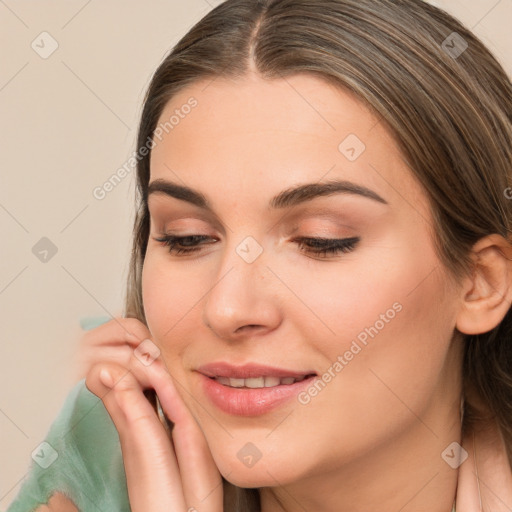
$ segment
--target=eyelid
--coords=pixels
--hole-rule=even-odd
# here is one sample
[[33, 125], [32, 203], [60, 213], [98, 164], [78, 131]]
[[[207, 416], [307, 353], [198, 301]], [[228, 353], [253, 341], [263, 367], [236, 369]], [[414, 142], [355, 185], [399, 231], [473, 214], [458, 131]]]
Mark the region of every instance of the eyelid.
[[[335, 238], [340, 236], [340, 229], [346, 233], [347, 228], [351, 233], [354, 228], [353, 223], [349, 223], [353, 219], [354, 214], [349, 215], [343, 212], [341, 213], [332, 207], [321, 206], [317, 207], [300, 205], [292, 208], [288, 213], [282, 214], [275, 220], [270, 219], [270, 226], [266, 232], [275, 231], [284, 233], [288, 236], [295, 233], [303, 227], [303, 223], [309, 223], [305, 230], [314, 233], [322, 233], [325, 229], [325, 234], [320, 236]], [[196, 209], [190, 211], [190, 207], [186, 205], [177, 210], [171, 205], [161, 202], [149, 211], [150, 221], [157, 225], [161, 232], [175, 230], [175, 226], [169, 227], [169, 224], [187, 221], [204, 223], [211, 236], [213, 230], [224, 236], [229, 232], [234, 233], [231, 228], [225, 225], [208, 215]], [[184, 227], [183, 229], [195, 231], [204, 229], [195, 224]], [[318, 228], [318, 224], [313, 227], [308, 227], [311, 222], [323, 223]], [[333, 231], [327, 231], [326, 222], [332, 226]]]
[[210, 220], [206, 218], [199, 218], [202, 216], [191, 216], [190, 214], [176, 215], [171, 215], [165, 212], [161, 213], [159, 212], [155, 214], [150, 214], [150, 224], [156, 227], [154, 228], [162, 233], [169, 231], [175, 232], [181, 230], [191, 231], [206, 230], [212, 231], [212, 227], [216, 231], [216, 224], [212, 224]]
[[[172, 222], [184, 220], [196, 221], [203, 222], [224, 235], [227, 233], [222, 222], [215, 216], [210, 215], [206, 212], [191, 205], [178, 200], [158, 201], [158, 194], [155, 194], [152, 209], [148, 200], [147, 204], [150, 220], [156, 221], [160, 221], [162, 225]], [[173, 205], [173, 201], [177, 201]]]
[[343, 220], [339, 218], [335, 219], [334, 220], [331, 215], [329, 218], [320, 218], [312, 217], [304, 219], [294, 219], [294, 221], [289, 227], [285, 225], [283, 228], [287, 235], [290, 236], [300, 233], [304, 236], [310, 236], [330, 238], [339, 238], [350, 235], [356, 231], [355, 227], [353, 223], [349, 223], [347, 219]]

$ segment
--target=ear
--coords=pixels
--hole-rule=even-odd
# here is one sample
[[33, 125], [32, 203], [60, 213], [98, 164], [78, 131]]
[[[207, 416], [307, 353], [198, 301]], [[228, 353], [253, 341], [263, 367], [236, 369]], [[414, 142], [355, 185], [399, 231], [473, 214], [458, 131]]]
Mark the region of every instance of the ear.
[[471, 275], [465, 278], [461, 291], [461, 306], [457, 316], [456, 326], [459, 331], [466, 334], [480, 334], [490, 331], [500, 323], [510, 308], [512, 300], [512, 245], [501, 235], [493, 234], [480, 239], [473, 247], [471, 255], [474, 267]]

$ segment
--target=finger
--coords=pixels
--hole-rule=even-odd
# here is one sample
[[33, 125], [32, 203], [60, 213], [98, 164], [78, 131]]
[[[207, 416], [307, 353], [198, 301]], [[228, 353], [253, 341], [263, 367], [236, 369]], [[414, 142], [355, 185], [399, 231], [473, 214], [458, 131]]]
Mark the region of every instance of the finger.
[[187, 426], [175, 425], [172, 432], [172, 437], [180, 470], [184, 495], [188, 506], [203, 512], [216, 512], [223, 509], [223, 492], [222, 478], [203, 433], [198, 425], [192, 428]]
[[133, 318], [114, 318], [108, 322], [97, 327], [87, 332], [80, 340], [78, 348], [73, 359], [73, 366], [72, 370], [74, 377], [80, 379], [86, 376], [87, 373], [93, 364], [100, 361], [116, 361], [122, 365], [126, 365], [129, 358], [130, 351], [135, 349], [145, 340], [151, 338], [150, 333], [146, 326], [138, 320]]
[[120, 344], [126, 344], [134, 348], [145, 339], [150, 338], [151, 335], [147, 327], [141, 322], [134, 318], [124, 318], [114, 317], [113, 319], [93, 329], [86, 332], [82, 338], [83, 345], [88, 346], [117, 346]]
[[132, 364], [135, 370], [145, 372], [147, 380], [146, 384], [154, 388], [158, 397], [167, 416], [174, 424], [172, 431], [173, 443], [180, 471], [187, 506], [195, 508], [204, 512], [217, 512], [222, 509], [223, 495], [222, 478], [213, 458], [209, 447], [202, 431], [177, 391], [175, 383], [160, 357], [143, 370], [140, 364], [132, 358]]
[[100, 396], [118, 431], [122, 450], [130, 502], [132, 512], [144, 512], [148, 510], [162, 512], [170, 510], [185, 511], [185, 502], [179, 469], [173, 447], [164, 429], [151, 405], [143, 394], [143, 387], [132, 372], [115, 364], [110, 363], [95, 365], [88, 376], [91, 391]]
[[80, 379], [85, 377], [92, 366], [100, 362], [114, 362], [124, 367], [128, 368], [133, 349], [125, 345], [120, 345], [122, 346], [114, 347], [110, 346], [88, 347], [81, 352], [79, 360], [77, 362], [75, 374]]

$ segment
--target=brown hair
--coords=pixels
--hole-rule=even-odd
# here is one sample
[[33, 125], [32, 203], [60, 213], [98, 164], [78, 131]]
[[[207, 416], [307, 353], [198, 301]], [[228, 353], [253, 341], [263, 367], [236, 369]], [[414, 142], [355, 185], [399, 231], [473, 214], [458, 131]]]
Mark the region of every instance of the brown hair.
[[[138, 147], [142, 147], [153, 134], [165, 105], [179, 91], [192, 83], [205, 78], [245, 76], [251, 63], [264, 78], [278, 78], [300, 73], [309, 73], [352, 92], [378, 116], [395, 137], [407, 164], [429, 198], [434, 220], [433, 238], [440, 258], [456, 279], [465, 275], [471, 268], [470, 251], [476, 241], [489, 234], [497, 233], [509, 240], [511, 203], [504, 192], [512, 181], [512, 85], [505, 71], [481, 41], [458, 21], [442, 10], [417, 0], [227, 0], [201, 19], [175, 46], [155, 72], [145, 98], [138, 136]], [[483, 335], [465, 336], [463, 377], [465, 394], [464, 429], [485, 413], [477, 404], [482, 403], [499, 424], [512, 462], [512, 314], [510, 309], [499, 326]], [[126, 298], [125, 315], [145, 322], [141, 291], [141, 272], [149, 234], [149, 218], [146, 193], [150, 175], [150, 154], [137, 163], [137, 193], [138, 209], [135, 221], [132, 256]], [[226, 510], [260, 511], [258, 491], [238, 489], [225, 481]]]

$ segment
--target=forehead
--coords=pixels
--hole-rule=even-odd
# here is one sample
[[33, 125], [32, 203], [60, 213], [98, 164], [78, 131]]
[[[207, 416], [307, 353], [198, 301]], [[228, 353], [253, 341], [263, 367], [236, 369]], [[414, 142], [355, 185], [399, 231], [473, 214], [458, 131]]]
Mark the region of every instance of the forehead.
[[299, 74], [284, 78], [270, 80], [252, 74], [236, 80], [222, 77], [210, 78], [190, 85], [176, 94], [166, 106], [159, 119], [160, 138], [153, 138], [156, 144], [151, 155], [151, 181], [158, 179], [180, 180], [195, 188], [207, 191], [215, 186], [222, 185], [222, 194], [241, 193], [254, 194], [264, 189], [273, 194], [291, 184], [333, 178], [348, 179], [392, 195], [408, 195], [409, 199], [420, 203], [425, 201], [422, 194], [405, 163], [393, 136], [372, 112], [350, 92], [309, 74]]
[[[358, 136], [363, 140], [367, 134], [378, 123], [378, 119], [350, 92], [327, 82], [313, 75], [300, 74], [280, 79], [264, 79], [258, 75], [252, 73], [238, 80], [220, 77], [206, 79], [188, 86], [173, 97], [166, 106], [159, 119], [159, 123], [163, 128], [165, 123], [173, 118], [172, 127], [167, 127], [170, 136], [177, 142], [181, 135], [190, 135], [187, 131], [187, 125], [193, 124], [196, 136], [216, 134], [217, 139], [232, 137], [237, 133], [283, 131], [301, 133], [319, 137], [331, 137], [335, 140], [343, 136], [344, 132], [358, 132]], [[188, 105], [194, 101], [198, 104], [189, 110]]]

